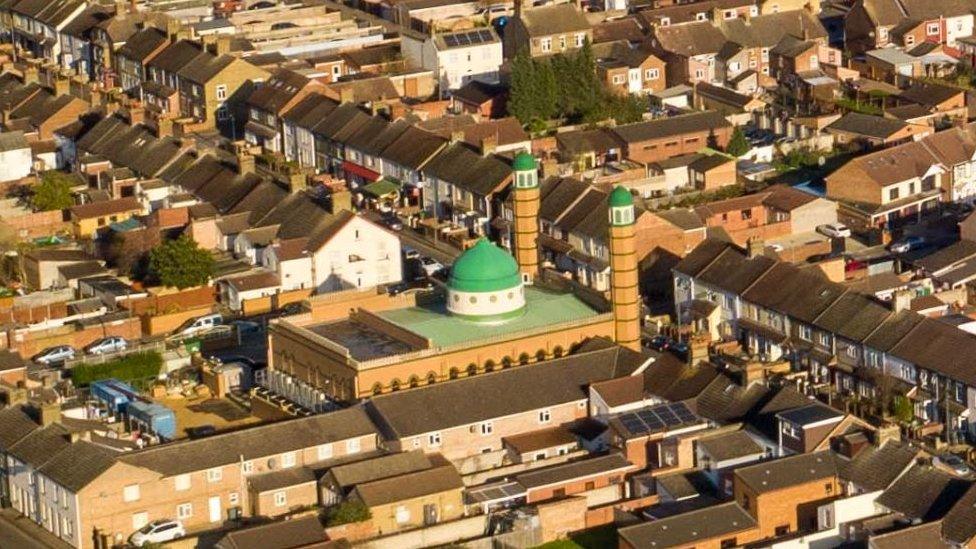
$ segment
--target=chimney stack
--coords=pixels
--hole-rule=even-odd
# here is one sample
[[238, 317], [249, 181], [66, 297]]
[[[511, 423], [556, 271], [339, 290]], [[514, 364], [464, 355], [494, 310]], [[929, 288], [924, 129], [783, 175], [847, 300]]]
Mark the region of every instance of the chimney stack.
[[160, 117], [156, 119], [156, 134], [157, 138], [170, 137], [173, 135], [174, 124], [172, 118], [166, 117]]
[[481, 150], [482, 156], [486, 157], [495, 154], [498, 144], [498, 136], [497, 131], [496, 133], [486, 136], [481, 139]]
[[455, 130], [451, 132], [450, 141], [451, 144], [459, 143], [464, 142], [465, 138], [464, 130]]
[[895, 313], [899, 312], [909, 310], [913, 296], [912, 290], [900, 290], [895, 292], [892, 301], [892, 308]]
[[747, 257], [751, 259], [758, 257], [763, 254], [764, 248], [765, 248], [763, 240], [755, 236], [747, 238]]
[[334, 215], [344, 210], [352, 211], [352, 194], [347, 190], [335, 190], [330, 193], [331, 203], [330, 213]]
[[138, 101], [131, 101], [127, 108], [127, 114], [130, 125], [135, 126], [143, 123], [145, 119], [145, 107]]
[[33, 64], [28, 64], [23, 70], [23, 84], [39, 83], [39, 69], [37, 65]]
[[255, 164], [256, 160], [254, 156], [249, 152], [248, 145], [245, 141], [237, 141], [233, 143], [235, 155], [238, 162], [238, 173], [242, 175], [255, 172], [256, 168]]
[[355, 94], [353, 89], [351, 85], [347, 85], [342, 87], [339, 91], [340, 99], [340, 103], [353, 103], [355, 99]]

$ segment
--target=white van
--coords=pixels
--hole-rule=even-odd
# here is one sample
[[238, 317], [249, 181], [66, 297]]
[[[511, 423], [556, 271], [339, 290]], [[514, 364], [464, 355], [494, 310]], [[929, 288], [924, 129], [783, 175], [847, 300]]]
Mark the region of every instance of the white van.
[[198, 317], [187, 321], [176, 330], [177, 335], [192, 336], [209, 330], [223, 323], [223, 319], [222, 315], [218, 313], [214, 313]]

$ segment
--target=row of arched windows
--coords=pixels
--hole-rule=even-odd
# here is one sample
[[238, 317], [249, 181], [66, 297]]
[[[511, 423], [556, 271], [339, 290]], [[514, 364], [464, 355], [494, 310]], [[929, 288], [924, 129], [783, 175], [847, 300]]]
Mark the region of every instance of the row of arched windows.
[[[517, 359], [507, 356], [502, 359], [500, 363], [496, 363], [493, 359], [487, 359], [480, 370], [481, 374], [507, 368], [516, 364], [521, 365], [526, 365], [532, 362], [533, 356], [528, 353], [523, 352]], [[411, 375], [405, 383], [396, 377], [390, 382], [389, 391], [398, 391], [405, 388], [415, 388], [421, 386], [421, 378], [416, 375]], [[456, 367], [449, 368], [448, 378], [452, 380], [460, 378], [462, 373], [466, 376], [473, 376], [479, 374], [479, 365], [471, 363], [463, 370]], [[542, 361], [548, 358], [560, 358], [566, 353], [562, 346], [556, 346], [551, 356], [543, 349], [538, 350], [534, 357], [536, 361]], [[430, 371], [426, 376], [425, 381], [427, 385], [434, 384], [439, 380], [436, 372]], [[375, 382], [371, 389], [372, 395], [378, 395], [384, 393], [384, 386], [379, 382]]]

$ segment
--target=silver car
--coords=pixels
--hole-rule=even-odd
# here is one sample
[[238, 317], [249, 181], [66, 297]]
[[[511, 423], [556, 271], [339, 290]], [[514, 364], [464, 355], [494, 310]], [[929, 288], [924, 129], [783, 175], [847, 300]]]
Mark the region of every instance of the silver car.
[[101, 338], [91, 343], [85, 347], [85, 353], [93, 355], [106, 354], [113, 353], [125, 350], [128, 346], [128, 342], [124, 338], [116, 336], [111, 336], [109, 337]]

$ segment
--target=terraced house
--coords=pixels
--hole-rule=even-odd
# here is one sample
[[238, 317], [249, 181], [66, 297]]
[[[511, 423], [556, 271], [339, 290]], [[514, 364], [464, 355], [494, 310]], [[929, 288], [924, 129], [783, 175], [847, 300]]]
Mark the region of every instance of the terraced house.
[[[976, 337], [949, 324], [922, 316], [907, 309], [911, 296], [897, 296], [890, 302], [882, 302], [826, 279], [821, 273], [750, 253], [730, 243], [709, 239], [678, 263], [674, 270], [675, 304], [681, 323], [695, 322], [716, 334], [718, 339], [743, 341], [750, 352], [766, 360], [788, 359], [796, 367], [810, 371], [812, 383], [825, 385], [840, 394], [877, 398], [889, 391], [912, 398], [915, 416], [926, 422], [943, 422], [958, 434], [976, 434], [976, 422], [971, 418], [976, 405], [976, 379], [968, 361], [976, 349]], [[717, 316], [708, 315], [718, 326], [709, 326], [699, 311], [719, 309]]]

